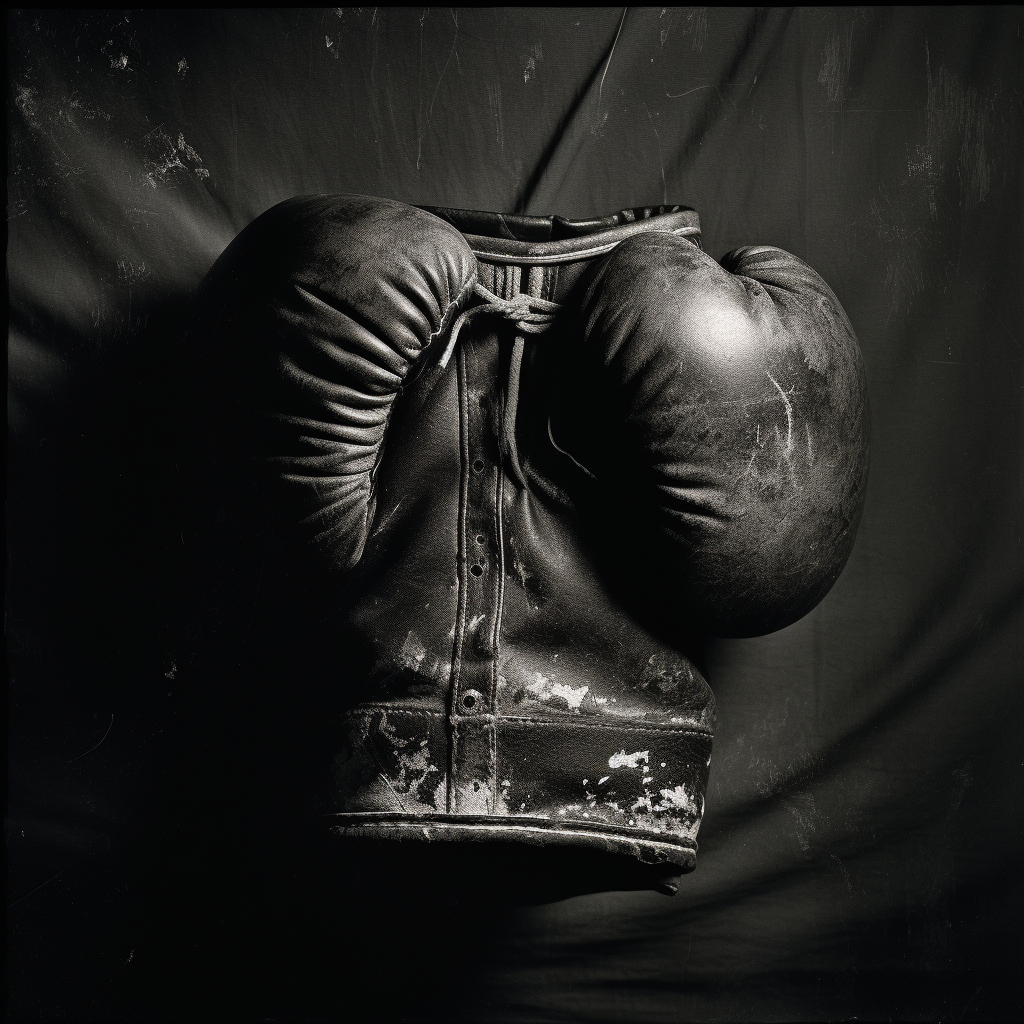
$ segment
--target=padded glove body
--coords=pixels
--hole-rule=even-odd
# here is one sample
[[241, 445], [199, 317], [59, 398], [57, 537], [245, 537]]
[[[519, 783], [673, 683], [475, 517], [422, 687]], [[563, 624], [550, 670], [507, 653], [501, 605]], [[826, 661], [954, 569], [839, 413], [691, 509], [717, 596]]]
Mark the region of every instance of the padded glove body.
[[375, 514], [374, 480], [396, 398], [439, 348], [438, 341], [468, 297], [476, 278], [476, 260], [462, 236], [447, 223], [404, 204], [356, 196], [301, 198], [282, 203], [250, 225], [230, 246], [204, 282], [204, 332], [225, 358], [220, 373], [231, 378], [239, 455], [254, 460], [255, 476], [263, 486], [263, 497], [292, 541], [311, 545], [320, 557], [307, 563], [332, 579], [358, 563]]

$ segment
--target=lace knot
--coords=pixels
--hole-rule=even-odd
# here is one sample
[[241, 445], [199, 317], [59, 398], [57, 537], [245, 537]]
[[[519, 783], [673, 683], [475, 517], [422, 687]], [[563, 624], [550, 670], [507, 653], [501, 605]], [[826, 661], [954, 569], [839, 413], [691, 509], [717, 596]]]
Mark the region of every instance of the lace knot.
[[474, 288], [474, 294], [484, 301], [463, 311], [454, 324], [447, 344], [440, 360], [440, 367], [445, 368], [454, 350], [460, 332], [468, 321], [486, 313], [500, 316], [512, 322], [519, 333], [539, 334], [547, 330], [554, 322], [561, 306], [557, 303], [523, 294], [513, 300], [503, 299], [478, 283]]

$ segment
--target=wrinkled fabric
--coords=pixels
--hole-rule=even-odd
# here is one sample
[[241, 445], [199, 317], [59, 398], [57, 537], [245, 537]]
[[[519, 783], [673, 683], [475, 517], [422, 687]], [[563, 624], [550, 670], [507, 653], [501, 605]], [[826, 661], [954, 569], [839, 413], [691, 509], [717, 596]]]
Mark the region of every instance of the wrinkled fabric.
[[[624, 1021], [1017, 1018], [1021, 1015], [1021, 465], [1021, 11], [1006, 9], [353, 9], [180, 12], [19, 11], [9, 15], [9, 447], [7, 627], [10, 663], [10, 1007], [12, 1018], [188, 1016], [348, 1015], [364, 1020]], [[302, 712], [297, 663], [263, 654], [282, 627], [261, 611], [274, 573], [298, 592], [303, 580], [254, 558], [246, 578], [195, 585], [190, 566], [216, 563], [197, 528], [191, 475], [202, 451], [189, 394], [205, 356], [181, 340], [197, 285], [235, 235], [265, 210], [298, 194], [373, 194], [412, 205], [582, 219], [662, 204], [699, 209], [705, 250], [716, 259], [740, 246], [778, 246], [815, 268], [841, 301], [862, 347], [872, 418], [872, 457], [865, 509], [850, 560], [830, 595], [802, 621], [765, 639], [719, 642], [708, 654], [719, 717], [697, 869], [673, 899], [644, 892], [590, 893], [524, 907], [498, 898], [515, 878], [491, 861], [409, 861], [403, 846], [378, 862], [289, 860], [287, 775], [321, 724]], [[224, 808], [254, 800], [258, 775], [262, 815], [226, 830]]]

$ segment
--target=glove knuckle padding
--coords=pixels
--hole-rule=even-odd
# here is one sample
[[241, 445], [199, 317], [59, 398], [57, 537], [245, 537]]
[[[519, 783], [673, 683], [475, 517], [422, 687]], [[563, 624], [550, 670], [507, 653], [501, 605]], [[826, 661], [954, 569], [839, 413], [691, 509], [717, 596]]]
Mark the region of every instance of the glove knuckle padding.
[[718, 635], [755, 635], [781, 628], [802, 616], [825, 595], [846, 562], [860, 514], [867, 471], [867, 428], [865, 387], [858, 343], [840, 304], [823, 280], [796, 257], [770, 246], [738, 249], [717, 263], [688, 241], [665, 234], [642, 234], [621, 243], [582, 291], [582, 365], [590, 396], [576, 411], [578, 423], [605, 422], [587, 458], [603, 480], [619, 479], [624, 495], [616, 504], [616, 515], [632, 518], [656, 572], [671, 583], [668, 600]]
[[461, 233], [435, 216], [397, 202], [346, 195], [295, 199], [281, 204], [259, 218], [229, 247], [210, 276], [206, 291], [214, 293], [212, 320], [230, 335], [226, 345], [237, 357], [246, 416], [253, 418], [271, 504], [281, 522], [323, 551], [335, 568], [349, 568], [360, 559], [374, 513], [373, 476], [380, 457], [392, 408], [405, 383], [414, 375], [476, 280], [476, 259]]

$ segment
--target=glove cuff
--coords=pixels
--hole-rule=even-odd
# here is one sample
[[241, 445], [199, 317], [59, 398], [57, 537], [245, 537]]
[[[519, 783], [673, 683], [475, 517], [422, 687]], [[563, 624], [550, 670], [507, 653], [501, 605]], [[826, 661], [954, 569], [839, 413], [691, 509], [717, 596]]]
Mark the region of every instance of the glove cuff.
[[639, 725], [607, 715], [439, 714], [421, 709], [391, 706], [363, 707], [348, 717], [348, 743], [336, 766], [337, 798], [344, 811], [325, 816], [329, 828], [338, 835], [399, 839], [505, 841], [573, 846], [632, 856], [647, 864], [673, 864], [684, 872], [693, 870], [712, 748], [711, 728], [702, 714], [677, 715], [675, 724]]

